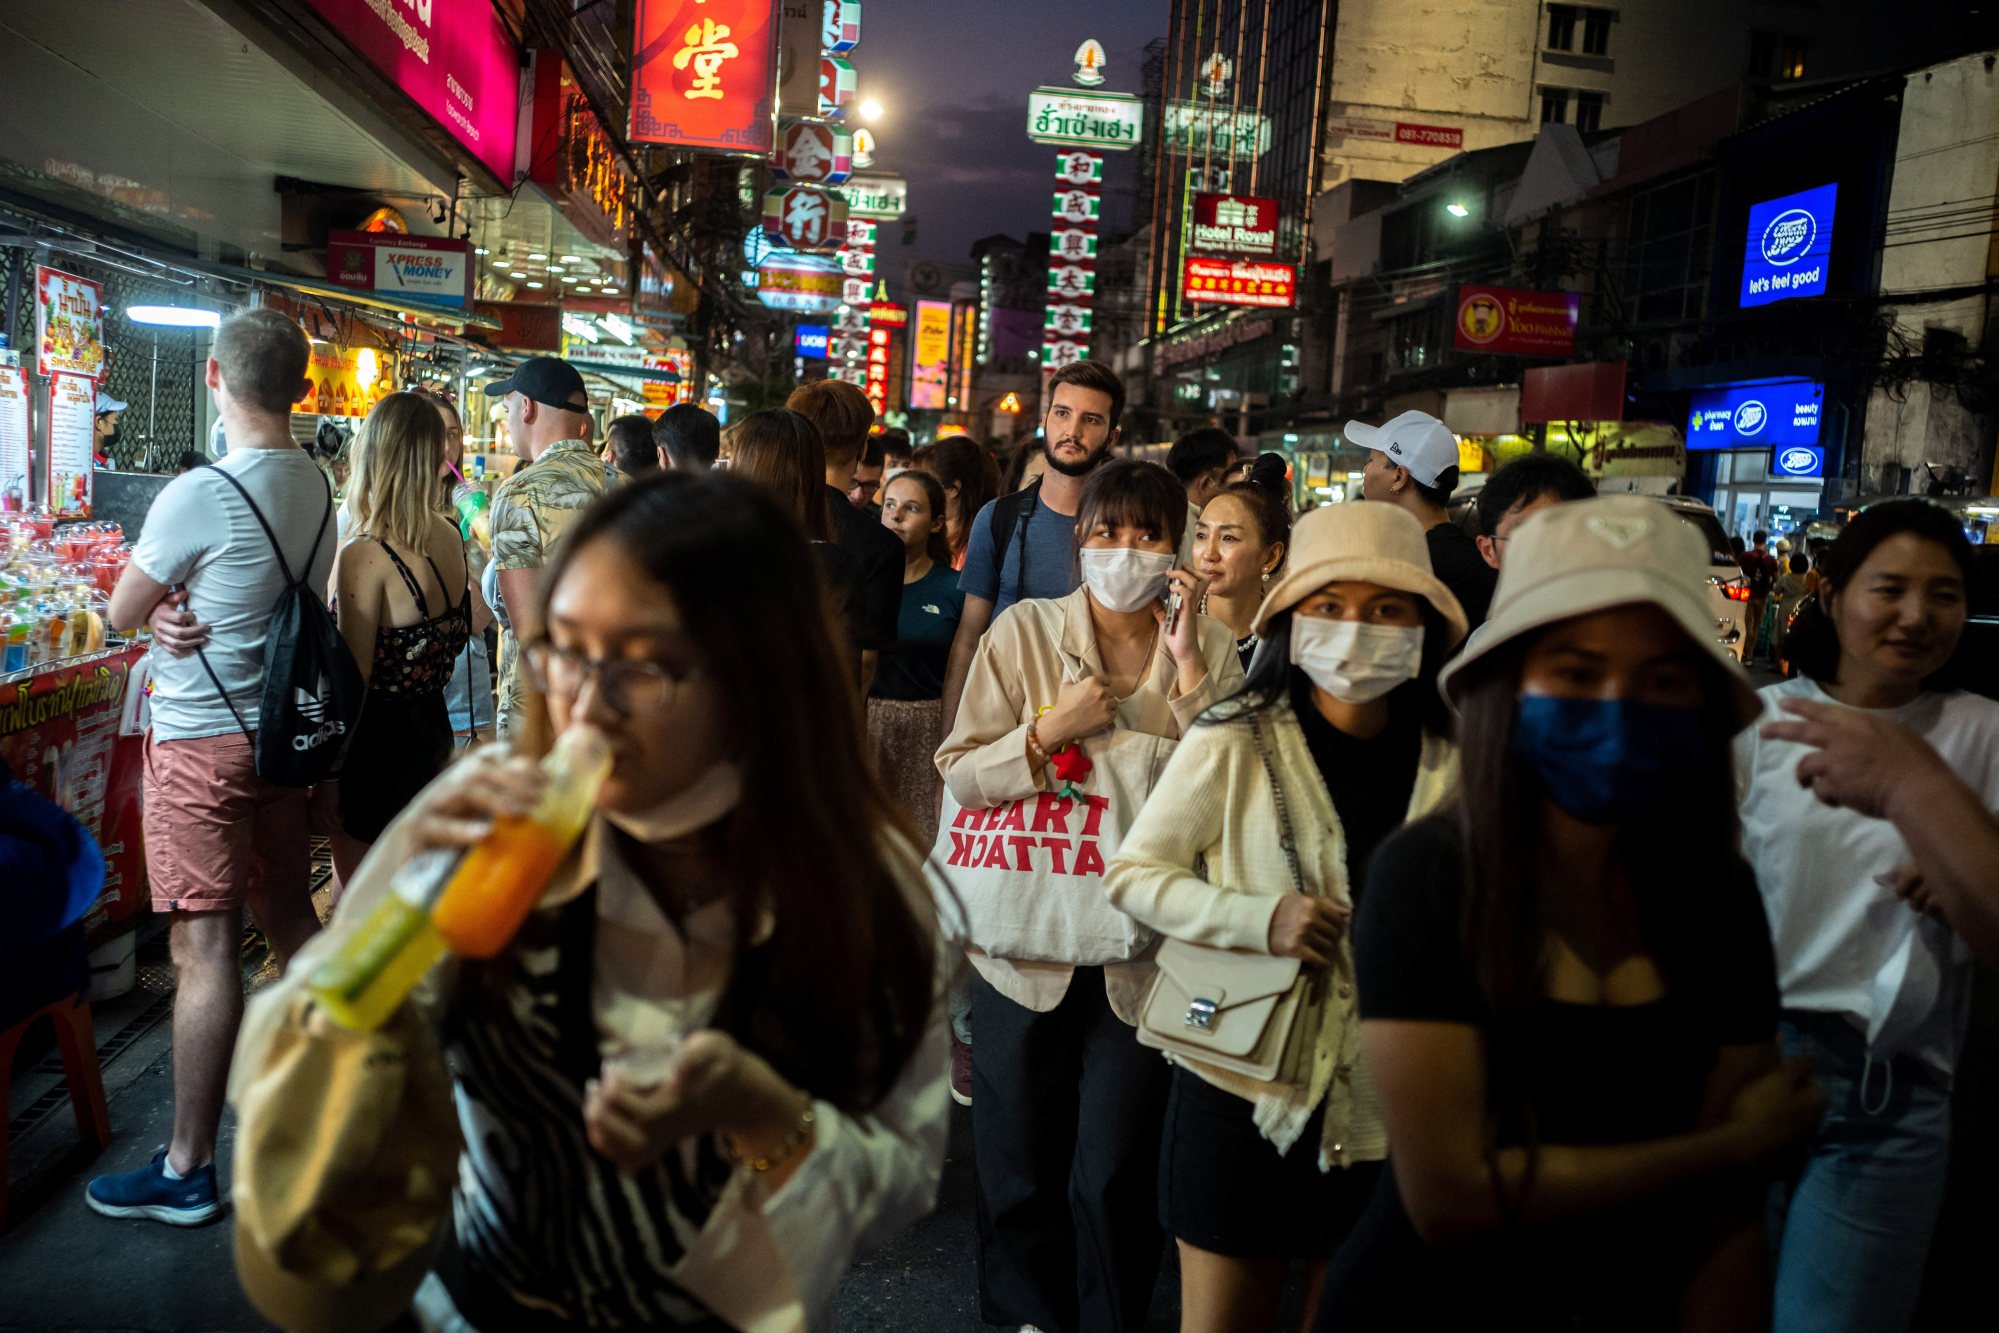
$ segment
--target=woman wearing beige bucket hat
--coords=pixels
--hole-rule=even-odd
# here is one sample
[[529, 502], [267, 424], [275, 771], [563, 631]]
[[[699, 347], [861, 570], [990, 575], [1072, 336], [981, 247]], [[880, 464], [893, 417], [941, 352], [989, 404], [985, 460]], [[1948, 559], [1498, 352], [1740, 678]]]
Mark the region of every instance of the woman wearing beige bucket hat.
[[1323, 1328], [1659, 1329], [1767, 1326], [1768, 1288], [1760, 1207], [1773, 1163], [1812, 1129], [1824, 1103], [1801, 1064], [1777, 1064], [1775, 963], [1756, 885], [1739, 852], [1729, 742], [1758, 711], [1748, 684], [1715, 643], [1702, 592], [1708, 555], [1695, 530], [1653, 500], [1632, 496], [1572, 502], [1543, 511], [1516, 531], [1486, 628], [1443, 677], [1458, 714], [1463, 776], [1455, 806], [1397, 833], [1376, 856], [1354, 934], [1362, 1035], [1393, 1154], [1382, 1188], [1336, 1259], [1321, 1312]]
[[1467, 628], [1460, 604], [1433, 573], [1420, 522], [1395, 506], [1354, 504], [1315, 510], [1295, 525], [1289, 564], [1254, 616], [1263, 645], [1245, 690], [1207, 714], [1183, 741], [1106, 876], [1112, 903], [1170, 939], [1159, 951], [1160, 975], [1140, 1021], [1140, 1042], [1164, 1048], [1176, 1066], [1160, 1167], [1162, 1219], [1180, 1246], [1183, 1329], [1269, 1331], [1276, 1316], [1288, 1262], [1303, 1260], [1315, 1276], [1373, 1194], [1387, 1148], [1361, 1052], [1347, 927], [1372, 850], [1398, 826], [1441, 805], [1456, 783], [1456, 758], [1435, 677]]

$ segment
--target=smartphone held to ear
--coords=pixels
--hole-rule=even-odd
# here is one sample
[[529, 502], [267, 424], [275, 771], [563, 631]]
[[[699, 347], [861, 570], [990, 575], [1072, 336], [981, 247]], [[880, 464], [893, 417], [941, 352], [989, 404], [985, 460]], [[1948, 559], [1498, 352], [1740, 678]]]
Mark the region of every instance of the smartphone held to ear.
[[1169, 636], [1176, 632], [1185, 597], [1176, 585], [1169, 589], [1166, 599], [1167, 612], [1163, 631]]

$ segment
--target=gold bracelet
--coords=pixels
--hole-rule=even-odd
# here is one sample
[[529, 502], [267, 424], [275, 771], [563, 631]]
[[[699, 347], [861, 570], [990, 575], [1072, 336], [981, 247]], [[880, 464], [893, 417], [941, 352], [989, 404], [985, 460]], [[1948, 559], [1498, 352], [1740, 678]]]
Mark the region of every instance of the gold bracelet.
[[740, 1152], [731, 1136], [727, 1134], [720, 1136], [724, 1152], [732, 1163], [755, 1174], [763, 1174], [789, 1161], [803, 1149], [811, 1137], [817, 1119], [812, 1102], [808, 1099], [798, 1124], [791, 1135], [776, 1153], [767, 1156], [747, 1157]]

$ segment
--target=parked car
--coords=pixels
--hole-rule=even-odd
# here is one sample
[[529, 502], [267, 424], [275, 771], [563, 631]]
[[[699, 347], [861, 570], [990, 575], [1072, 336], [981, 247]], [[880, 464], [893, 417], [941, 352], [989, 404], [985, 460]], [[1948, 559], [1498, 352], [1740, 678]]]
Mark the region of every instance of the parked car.
[[1749, 624], [1750, 586], [1736, 560], [1727, 535], [1713, 508], [1691, 497], [1665, 496], [1658, 500], [1701, 533], [1710, 550], [1710, 567], [1708, 577], [1710, 607], [1713, 614], [1717, 641], [1727, 648], [1739, 663], [1746, 663], [1754, 645], [1755, 626]]
[[[1734, 556], [1726, 533], [1713, 508], [1693, 498], [1678, 496], [1653, 497], [1700, 532], [1710, 551], [1708, 593], [1714, 619], [1716, 639], [1740, 662], [1744, 662], [1753, 646], [1752, 627], [1748, 624], [1749, 584]], [[1470, 535], [1478, 535], [1476, 500], [1483, 483], [1455, 493], [1449, 507], [1450, 519]]]

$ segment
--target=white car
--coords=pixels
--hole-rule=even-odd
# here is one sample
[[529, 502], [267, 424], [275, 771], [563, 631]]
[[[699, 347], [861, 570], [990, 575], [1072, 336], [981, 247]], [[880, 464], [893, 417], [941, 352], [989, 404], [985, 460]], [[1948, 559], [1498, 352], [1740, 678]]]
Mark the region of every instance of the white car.
[[[1710, 551], [1710, 566], [1707, 582], [1716, 638], [1740, 664], [1744, 662], [1753, 645], [1752, 628], [1748, 623], [1750, 594], [1749, 583], [1736, 562], [1728, 537], [1713, 508], [1697, 500], [1680, 496], [1653, 497], [1699, 530]], [[1450, 504], [1451, 519], [1471, 535], [1477, 535], [1475, 504], [1481, 483], [1455, 493]]]
[[1739, 663], [1744, 663], [1753, 647], [1755, 627], [1748, 623], [1750, 595], [1749, 584], [1734, 556], [1728, 537], [1711, 506], [1689, 497], [1664, 496], [1657, 499], [1700, 531], [1710, 550], [1709, 597], [1717, 639]]

